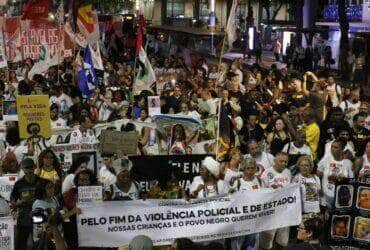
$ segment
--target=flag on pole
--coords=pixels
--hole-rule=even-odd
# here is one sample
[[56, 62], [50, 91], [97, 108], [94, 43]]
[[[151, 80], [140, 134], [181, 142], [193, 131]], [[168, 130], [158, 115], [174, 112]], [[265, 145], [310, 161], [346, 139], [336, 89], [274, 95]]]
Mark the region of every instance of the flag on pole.
[[55, 15], [55, 19], [57, 23], [59, 26], [63, 24], [64, 22], [64, 5], [62, 0], [60, 4], [58, 7]]
[[139, 53], [139, 56], [138, 61], [140, 68], [139, 72], [136, 76], [136, 78], [133, 87], [133, 91], [134, 95], [139, 95], [141, 91], [146, 90], [153, 92], [152, 88], [151, 87], [156, 81], [155, 73], [154, 72], [148, 57], [142, 46]]
[[78, 72], [78, 86], [84, 98], [89, 98], [95, 88], [96, 82], [96, 76], [92, 58], [91, 49], [89, 45], [85, 47], [84, 54], [82, 65]]
[[229, 115], [231, 112], [230, 107], [229, 105], [224, 103], [224, 102], [221, 98], [219, 101], [218, 113], [219, 111], [218, 122], [218, 130], [216, 144], [216, 159], [219, 160], [224, 160], [230, 149], [232, 140], [232, 126], [231, 121]]
[[77, 23], [79, 29], [81, 33], [85, 36], [87, 41], [90, 43], [94, 43], [99, 41], [100, 35], [99, 29], [98, 18], [95, 10], [92, 9], [92, 4], [88, 4], [88, 5], [81, 6], [78, 10]]
[[85, 37], [80, 33], [79, 32], [77, 33], [74, 32], [69, 22], [66, 22], [64, 26], [64, 30], [67, 34], [72, 42], [77, 45], [84, 48], [85, 47], [86, 47], [88, 43], [87, 42]]
[[95, 69], [102, 70], [104, 70], [103, 62], [101, 56], [100, 47], [100, 43], [98, 42], [93, 45], [95, 46], [91, 46], [91, 50], [93, 63]]
[[238, 0], [233, 0], [232, 6], [230, 12], [230, 13], [227, 24], [226, 31], [227, 38], [229, 50], [233, 47], [233, 43], [235, 42], [237, 38], [236, 31], [236, 22], [235, 24], [236, 17], [236, 13], [238, 2]]
[[28, 74], [28, 78], [31, 79], [32, 79], [34, 75], [38, 74], [42, 74], [44, 73], [51, 67], [59, 64], [58, 59], [58, 54], [50, 55], [50, 51], [48, 47], [46, 46], [42, 46], [41, 49], [40, 56], [38, 60], [33, 66], [29, 72]]
[[48, 16], [50, 4], [50, 0], [29, 0], [29, 1], [24, 4], [23, 4], [22, 8], [23, 12], [23, 16], [22, 19], [34, 19], [47, 18]]

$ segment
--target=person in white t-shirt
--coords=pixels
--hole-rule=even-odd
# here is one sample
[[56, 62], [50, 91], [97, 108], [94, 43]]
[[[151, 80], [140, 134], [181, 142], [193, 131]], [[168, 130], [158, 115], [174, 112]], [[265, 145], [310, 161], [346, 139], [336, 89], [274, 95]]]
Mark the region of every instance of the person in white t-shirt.
[[335, 185], [336, 180], [340, 180], [344, 178], [353, 178], [354, 175], [352, 169], [352, 163], [349, 159], [344, 159], [344, 152], [343, 154], [344, 147], [344, 143], [340, 140], [336, 140], [332, 143], [331, 150], [332, 154], [323, 157], [318, 164], [317, 175], [322, 178], [322, 185], [323, 195], [321, 203], [324, 207], [330, 208], [334, 205]]
[[91, 144], [97, 142], [94, 131], [92, 129], [93, 125], [91, 122], [90, 118], [89, 118], [85, 116], [81, 116], [79, 119], [79, 124], [80, 124], [79, 128], [75, 129], [72, 133], [67, 136], [66, 141], [71, 144], [77, 144], [84, 143]]
[[269, 153], [263, 152], [261, 149], [261, 147], [256, 140], [250, 140], [247, 144], [249, 154], [244, 155], [244, 159], [251, 158], [253, 158], [256, 162], [258, 168], [256, 174], [256, 176], [260, 178], [265, 170], [272, 167], [274, 163], [274, 156]]
[[190, 189], [190, 196], [193, 198], [200, 198], [211, 197], [222, 194], [226, 194], [229, 192], [228, 185], [224, 181], [219, 179], [220, 171], [220, 163], [211, 157], [209, 156], [202, 161], [200, 169], [200, 176], [196, 176], [191, 184]]
[[62, 88], [59, 86], [55, 86], [53, 89], [54, 93], [55, 94], [51, 96], [49, 101], [51, 106], [53, 103], [57, 104], [61, 113], [61, 115], [66, 115], [64, 114], [68, 113], [70, 108], [73, 104], [71, 97], [62, 92]]
[[[236, 191], [252, 190], [256, 190], [261, 189], [262, 183], [260, 179], [255, 176], [257, 170], [257, 166], [255, 160], [251, 158], [249, 158], [242, 161], [241, 164], [243, 171], [244, 176], [236, 180]], [[231, 249], [236, 250], [242, 250], [243, 245], [248, 246], [255, 247], [256, 241], [258, 234], [251, 234], [248, 235], [237, 237], [231, 239]]]
[[328, 84], [326, 87], [328, 95], [328, 99], [329, 98], [331, 102], [333, 107], [334, 107], [338, 106], [340, 102], [342, 97], [342, 93], [341, 88], [338, 84], [336, 84], [333, 76], [329, 76], [327, 79]]
[[362, 180], [367, 180], [370, 176], [370, 160], [369, 162], [370, 156], [370, 141], [368, 141], [366, 145], [365, 151], [362, 157], [358, 159], [356, 159], [355, 163], [356, 167], [353, 169], [358, 169], [359, 171], [359, 179]]
[[[353, 159], [351, 158], [355, 156], [355, 151], [353, 142], [351, 141], [350, 140], [351, 128], [347, 127], [349, 126], [344, 124], [340, 124], [336, 126], [335, 131], [336, 137], [342, 141], [343, 141], [344, 145], [345, 145], [344, 152], [344, 157], [348, 159]], [[325, 152], [324, 156], [330, 156], [331, 154], [331, 146], [334, 140], [331, 141], [326, 143], [325, 146]]]
[[[283, 152], [278, 152], [275, 157], [274, 163], [273, 167], [269, 168], [265, 170], [261, 177], [262, 183], [262, 187], [275, 189], [283, 187], [291, 183], [291, 175], [290, 170], [286, 168], [288, 163], [288, 155]], [[272, 230], [262, 232], [260, 236], [260, 242], [262, 249], [272, 249], [275, 238], [277, 244], [282, 248], [288, 246], [289, 236], [289, 227], [283, 227], [285, 228], [280, 228]]]
[[115, 183], [109, 186], [104, 189], [104, 200], [136, 200], [140, 199], [140, 193], [141, 189], [138, 183], [133, 180], [131, 176], [132, 162], [126, 157], [115, 160], [112, 163], [112, 167], [116, 174], [117, 178]]
[[355, 88], [351, 90], [349, 99], [342, 102], [341, 102], [339, 106], [345, 114], [345, 118], [352, 127], [353, 118], [358, 112], [359, 114], [359, 109], [361, 105], [360, 98], [360, 94], [359, 89]]
[[320, 180], [316, 175], [312, 174], [314, 164], [310, 156], [305, 155], [300, 157], [297, 162], [298, 170], [299, 168], [299, 173], [293, 178], [292, 183], [299, 183], [301, 192], [302, 208], [303, 213], [320, 213], [320, 202], [321, 184]]
[[102, 154], [103, 162], [99, 171], [99, 175], [98, 179], [99, 181], [103, 186], [103, 188], [106, 188], [115, 183], [117, 179], [113, 167], [112, 169], [112, 165], [114, 158], [112, 154]]
[[59, 108], [57, 104], [55, 103], [53, 103], [50, 107], [50, 113], [51, 123], [51, 127], [52, 129], [65, 128], [67, 127], [67, 123], [66, 120], [60, 117], [59, 116]]

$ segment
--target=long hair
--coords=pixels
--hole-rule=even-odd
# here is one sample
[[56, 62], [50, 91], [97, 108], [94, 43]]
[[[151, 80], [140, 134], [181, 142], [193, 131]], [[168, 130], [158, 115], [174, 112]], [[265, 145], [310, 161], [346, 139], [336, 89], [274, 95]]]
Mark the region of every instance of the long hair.
[[38, 158], [39, 166], [41, 169], [43, 166], [44, 159], [47, 154], [51, 154], [53, 158], [53, 162], [52, 165], [57, 173], [60, 180], [62, 180], [62, 175], [63, 175], [60, 162], [58, 158], [55, 154], [51, 149], [44, 149], [40, 154]]

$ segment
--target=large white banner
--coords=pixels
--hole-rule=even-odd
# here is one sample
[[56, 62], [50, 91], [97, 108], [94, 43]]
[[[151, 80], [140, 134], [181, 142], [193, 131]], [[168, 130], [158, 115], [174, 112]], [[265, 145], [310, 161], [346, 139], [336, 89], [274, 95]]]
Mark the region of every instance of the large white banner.
[[120, 201], [104, 202], [100, 204], [90, 204], [81, 206], [82, 213], [78, 218], [79, 247], [118, 247], [128, 244], [132, 238], [138, 235], [147, 235], [152, 239], [155, 245], [171, 244], [175, 239], [185, 237], [197, 241], [206, 241], [227, 238], [255, 233], [267, 230], [295, 225], [301, 223], [301, 199], [298, 185], [292, 185], [285, 188], [273, 190], [267, 189], [240, 192], [230, 195], [189, 201], [181, 200], [158, 200]]
[[14, 222], [12, 218], [10, 217], [0, 217], [0, 249], [3, 250], [13, 250], [14, 248]]

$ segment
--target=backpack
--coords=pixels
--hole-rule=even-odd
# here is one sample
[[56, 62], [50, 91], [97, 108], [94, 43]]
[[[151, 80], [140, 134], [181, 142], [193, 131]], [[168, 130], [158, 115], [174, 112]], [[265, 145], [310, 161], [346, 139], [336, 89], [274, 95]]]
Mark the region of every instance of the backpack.
[[1, 164], [2, 170], [4, 173], [9, 173], [7, 172], [14, 173], [19, 172], [20, 168], [15, 154], [14, 151], [15, 151], [17, 147], [16, 147], [12, 150], [8, 150], [2, 158], [1, 160]]

